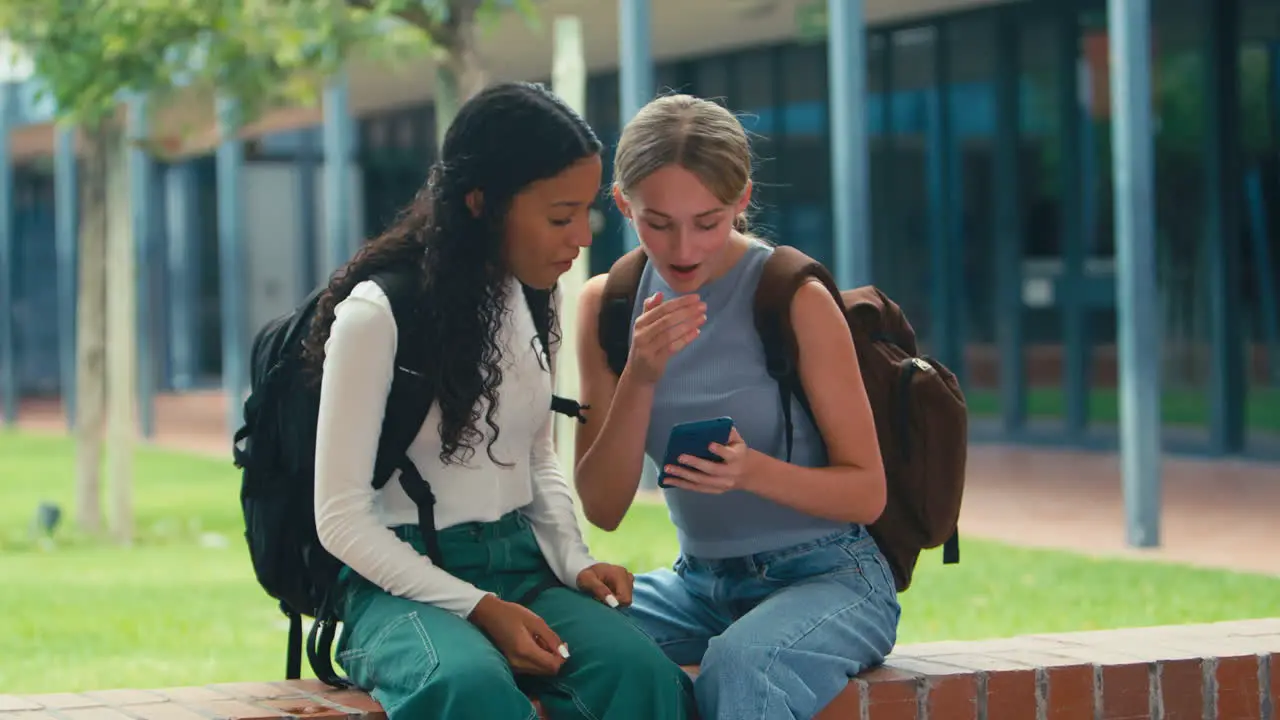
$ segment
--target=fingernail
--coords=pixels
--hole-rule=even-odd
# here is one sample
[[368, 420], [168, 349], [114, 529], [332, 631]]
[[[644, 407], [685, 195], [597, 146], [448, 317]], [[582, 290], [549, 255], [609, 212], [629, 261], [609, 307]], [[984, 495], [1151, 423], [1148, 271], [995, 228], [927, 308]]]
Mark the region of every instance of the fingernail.
[[570, 656], [569, 651], [566, 644], [561, 644], [558, 648], [558, 652], [564, 659], [568, 659]]
[[619, 602], [613, 594], [610, 594], [605, 597], [606, 604], [613, 608], [618, 608], [620, 604]]

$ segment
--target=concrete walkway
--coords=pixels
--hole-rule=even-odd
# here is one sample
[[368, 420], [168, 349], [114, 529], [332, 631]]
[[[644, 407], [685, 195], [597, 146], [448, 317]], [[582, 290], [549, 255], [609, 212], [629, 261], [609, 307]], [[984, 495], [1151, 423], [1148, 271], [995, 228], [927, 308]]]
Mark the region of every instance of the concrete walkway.
[[[1161, 548], [1137, 551], [1126, 546], [1119, 460], [1115, 454], [1049, 450], [993, 445], [973, 445], [971, 449], [960, 531], [966, 536], [989, 538], [1026, 546], [1067, 549], [1086, 553], [1127, 555], [1280, 576], [1280, 465], [1231, 460], [1215, 461], [1166, 458], [1164, 466]], [[156, 445], [222, 456], [230, 462], [230, 445], [226, 430], [225, 402], [219, 392], [163, 396], [157, 401]], [[65, 428], [58, 402], [37, 401], [23, 404], [20, 423], [24, 428], [58, 432]]]

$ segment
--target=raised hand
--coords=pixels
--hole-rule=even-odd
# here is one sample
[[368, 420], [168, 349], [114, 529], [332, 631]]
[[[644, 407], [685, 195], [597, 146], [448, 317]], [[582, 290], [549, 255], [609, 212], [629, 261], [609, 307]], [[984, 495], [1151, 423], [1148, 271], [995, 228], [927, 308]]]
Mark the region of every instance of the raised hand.
[[636, 322], [628, 358], [628, 369], [631, 374], [648, 383], [655, 383], [662, 377], [668, 359], [686, 347], [700, 334], [700, 330], [706, 319], [706, 306], [697, 295], [687, 295], [667, 302], [663, 302], [663, 295], [659, 292], [644, 300], [642, 312]]

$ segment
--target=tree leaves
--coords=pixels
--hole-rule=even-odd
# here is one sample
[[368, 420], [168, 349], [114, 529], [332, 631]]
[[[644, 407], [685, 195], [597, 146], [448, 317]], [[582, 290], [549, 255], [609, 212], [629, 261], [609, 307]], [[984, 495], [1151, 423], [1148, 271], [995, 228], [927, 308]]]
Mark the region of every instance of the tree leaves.
[[27, 50], [44, 92], [54, 99], [59, 119], [89, 126], [114, 115], [124, 93], [143, 92], [157, 101], [183, 88], [215, 90], [240, 102], [246, 121], [279, 104], [309, 104], [316, 101], [323, 79], [354, 57], [377, 63], [393, 63], [431, 51], [453, 37], [451, 24], [464, 15], [479, 19], [514, 8], [533, 18], [533, 4], [528, 0], [0, 0], [0, 20], [13, 43]]

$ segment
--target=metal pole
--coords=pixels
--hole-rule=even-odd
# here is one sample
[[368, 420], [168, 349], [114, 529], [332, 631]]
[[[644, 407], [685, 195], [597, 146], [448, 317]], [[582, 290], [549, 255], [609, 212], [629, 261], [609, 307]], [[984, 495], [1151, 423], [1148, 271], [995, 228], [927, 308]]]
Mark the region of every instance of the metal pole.
[[14, 317], [15, 311], [15, 250], [16, 240], [13, 222], [13, 195], [14, 191], [13, 172], [10, 160], [10, 129], [13, 112], [13, 96], [16, 89], [15, 82], [4, 81], [0, 86], [0, 410], [5, 424], [11, 426], [17, 423], [19, 395], [16, 365], [17, 361]]
[[653, 61], [651, 51], [651, 13], [650, 0], [619, 0], [620, 106], [620, 124], [625, 125], [651, 98], [654, 92]]
[[76, 127], [59, 124], [55, 131], [55, 245], [57, 261], [58, 332], [59, 342], [60, 389], [66, 424], [69, 429], [75, 426], [76, 392], [76, 328], [78, 285], [78, 171], [76, 149]]
[[325, 277], [348, 261], [352, 255], [354, 239], [350, 221], [351, 199], [348, 164], [352, 155], [348, 95], [348, 81], [344, 71], [329, 79], [324, 91], [323, 113], [324, 199], [325, 222], [324, 226], [327, 267]]
[[317, 194], [317, 172], [323, 161], [319, 135], [311, 129], [301, 132], [302, 148], [297, 161], [299, 177], [298, 188], [299, 239], [298, 244], [298, 272], [300, 293], [298, 301], [312, 290], [320, 280], [317, 276], [319, 245], [318, 241]]
[[240, 406], [248, 389], [248, 349], [245, 275], [246, 269], [243, 224], [243, 159], [242, 142], [237, 135], [240, 128], [238, 103], [226, 97], [219, 97], [217, 103], [220, 139], [216, 154], [217, 174], [217, 202], [222, 344], [222, 381], [227, 404], [228, 433], [234, 433], [242, 418]]
[[1117, 309], [1119, 326], [1121, 454], [1127, 540], [1131, 546], [1152, 547], [1159, 545], [1160, 525], [1161, 463], [1160, 382], [1159, 364], [1149, 359], [1161, 357], [1155, 260], [1153, 151], [1150, 64], [1150, 13], [1148, 0], [1109, 0], [1111, 94], [1113, 111], [1112, 130], [1117, 262]]
[[834, 218], [834, 274], [841, 287], [849, 288], [870, 283], [872, 278], [868, 161], [869, 141], [866, 114], [866, 47], [862, 0], [828, 0], [829, 33], [828, 52], [832, 167], [832, 191]]
[[[618, 0], [619, 60], [619, 100], [620, 104], [619, 129], [623, 128], [630, 120], [651, 98], [655, 90], [655, 86], [651, 45], [651, 13], [650, 0]], [[638, 237], [630, 223], [624, 223], [624, 250], [638, 246]]]
[[168, 232], [167, 268], [171, 286], [169, 315], [171, 386], [178, 391], [191, 389], [195, 384], [197, 375], [199, 338], [196, 309], [199, 299], [198, 257], [199, 247], [199, 233], [197, 221], [197, 204], [196, 169], [193, 161], [188, 160], [170, 165], [165, 174], [165, 186]]

